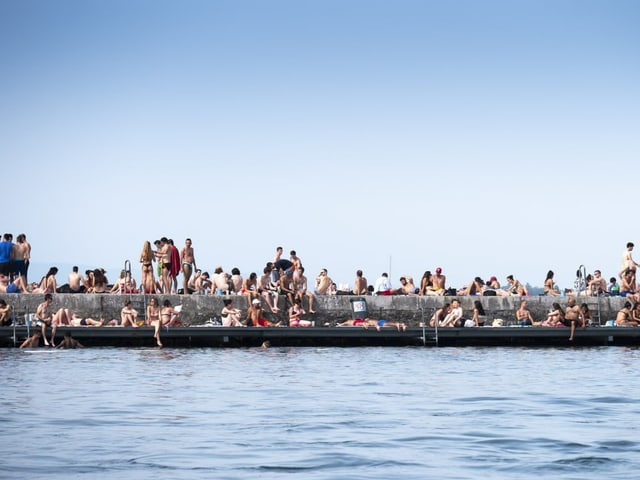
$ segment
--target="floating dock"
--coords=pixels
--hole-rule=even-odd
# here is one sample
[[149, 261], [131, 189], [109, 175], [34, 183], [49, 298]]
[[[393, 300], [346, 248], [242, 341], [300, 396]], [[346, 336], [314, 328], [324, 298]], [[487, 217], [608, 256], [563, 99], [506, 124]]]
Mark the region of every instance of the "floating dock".
[[[160, 335], [165, 348], [200, 348], [259, 347], [267, 340], [271, 346], [322, 346], [345, 347], [372, 346], [413, 346], [436, 347], [459, 346], [526, 346], [535, 347], [640, 346], [640, 327], [590, 327], [576, 330], [574, 341], [569, 341], [569, 328], [532, 327], [439, 328], [437, 332], [434, 328], [409, 328], [401, 332], [394, 328], [386, 327], [378, 331], [374, 328], [365, 329], [361, 327], [322, 327], [294, 328], [286, 327], [250, 328], [209, 326], [201, 327], [184, 327], [164, 328]], [[152, 327], [72, 327], [62, 326], [57, 329], [55, 343], [60, 343], [66, 331], [86, 347], [152, 347], [156, 345]], [[37, 327], [16, 326], [12, 327], [0, 327], [0, 347], [7, 348], [18, 347]], [[49, 328], [46, 333], [49, 339], [51, 334]]]

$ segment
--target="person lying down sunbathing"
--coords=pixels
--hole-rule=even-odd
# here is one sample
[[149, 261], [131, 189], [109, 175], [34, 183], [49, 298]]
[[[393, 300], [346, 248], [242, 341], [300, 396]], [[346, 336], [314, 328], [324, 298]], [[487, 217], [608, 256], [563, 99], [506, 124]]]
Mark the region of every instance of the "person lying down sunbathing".
[[395, 328], [399, 331], [406, 331], [406, 324], [401, 322], [392, 322], [388, 320], [382, 319], [377, 320], [373, 319], [366, 318], [364, 319], [349, 319], [341, 323], [337, 324], [338, 327], [351, 326], [361, 326], [366, 329], [370, 327], [375, 327], [378, 332], [384, 327], [391, 327]]

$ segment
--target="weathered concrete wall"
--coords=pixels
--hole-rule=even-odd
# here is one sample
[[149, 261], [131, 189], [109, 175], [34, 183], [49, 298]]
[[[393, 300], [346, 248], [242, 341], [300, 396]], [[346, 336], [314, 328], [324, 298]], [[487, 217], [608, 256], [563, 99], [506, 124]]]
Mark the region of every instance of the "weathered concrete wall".
[[[461, 301], [466, 317], [471, 318], [474, 300], [481, 300], [490, 322], [495, 318], [502, 318], [506, 325], [515, 321], [514, 311], [519, 307], [521, 299], [525, 298], [536, 321], [544, 319], [553, 302], [558, 302], [565, 308], [568, 299], [564, 297], [548, 297], [542, 296], [522, 297], [467, 297], [367, 296], [366, 301], [370, 318], [384, 318], [389, 320], [406, 322], [410, 326], [416, 326], [423, 321], [428, 321], [432, 314], [445, 303], [457, 298]], [[119, 318], [119, 313], [125, 299], [131, 298], [134, 307], [143, 315], [144, 308], [150, 297], [121, 295], [55, 294], [53, 304], [54, 309], [64, 307], [83, 316], [114, 318]], [[233, 298], [236, 307], [246, 311], [247, 305], [246, 297], [240, 296], [212, 296], [190, 295], [183, 296], [175, 295], [170, 296], [156, 295], [161, 305], [167, 297], [173, 305], [183, 304], [183, 319], [187, 324], [196, 325], [205, 323], [210, 319], [219, 318], [224, 298]], [[318, 327], [328, 323], [332, 324], [351, 318], [351, 296], [325, 296], [316, 298], [315, 313], [313, 317]], [[597, 322], [599, 309], [602, 322], [615, 318], [616, 312], [624, 305], [625, 299], [620, 297], [600, 298], [589, 297], [579, 299], [578, 303], [587, 303]], [[14, 309], [21, 320], [25, 313], [34, 313], [39, 303], [43, 301], [43, 295], [33, 294], [0, 294]], [[278, 304], [282, 310], [278, 316], [267, 312], [266, 317], [272, 320], [286, 320], [285, 297], [281, 296]]]

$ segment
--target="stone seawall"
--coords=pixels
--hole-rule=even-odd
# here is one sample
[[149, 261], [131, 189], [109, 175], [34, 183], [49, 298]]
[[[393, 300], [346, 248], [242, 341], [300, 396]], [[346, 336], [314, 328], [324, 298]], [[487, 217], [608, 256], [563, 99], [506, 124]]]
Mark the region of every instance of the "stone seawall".
[[[404, 322], [409, 326], [418, 326], [420, 322], [427, 321], [439, 307], [455, 298], [460, 299], [466, 318], [471, 318], [474, 300], [480, 300], [487, 314], [489, 323], [496, 318], [502, 318], [507, 326], [515, 321], [514, 311], [519, 307], [521, 299], [526, 299], [530, 310], [536, 320], [543, 320], [554, 302], [559, 302], [564, 309], [569, 298], [540, 296], [522, 297], [463, 297], [376, 296], [358, 297], [340, 296], [317, 296], [314, 308], [317, 313], [306, 317], [315, 320], [317, 326], [344, 321], [352, 316], [351, 299], [358, 298], [366, 298], [368, 317], [377, 319], [381, 318]], [[120, 318], [119, 313], [125, 299], [131, 298], [133, 306], [144, 317], [144, 309], [151, 296], [133, 295], [81, 294], [55, 294], [52, 307], [55, 311], [62, 306], [84, 317]], [[167, 297], [174, 306], [181, 304], [183, 321], [188, 325], [201, 325], [212, 319], [220, 318], [224, 298], [232, 298], [236, 307], [246, 311], [247, 301], [245, 296], [173, 295], [155, 295], [161, 304]], [[577, 304], [587, 303], [597, 323], [599, 318], [602, 324], [611, 319], [615, 319], [616, 313], [626, 301], [623, 297], [580, 297]], [[13, 307], [21, 323], [26, 313], [34, 313], [39, 303], [43, 301], [43, 295], [35, 294], [1, 294], [0, 297]], [[276, 316], [265, 309], [267, 318], [271, 320], [287, 320], [285, 309], [285, 297], [280, 296], [279, 307], [283, 310]], [[306, 299], [303, 307], [307, 308]]]

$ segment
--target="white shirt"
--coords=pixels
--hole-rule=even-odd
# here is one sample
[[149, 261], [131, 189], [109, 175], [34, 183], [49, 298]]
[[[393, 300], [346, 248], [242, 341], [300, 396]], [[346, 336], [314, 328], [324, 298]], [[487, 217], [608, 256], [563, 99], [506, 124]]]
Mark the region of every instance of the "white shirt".
[[376, 292], [387, 291], [392, 289], [391, 283], [388, 278], [389, 277], [382, 276], [377, 279], [375, 283], [374, 290]]

